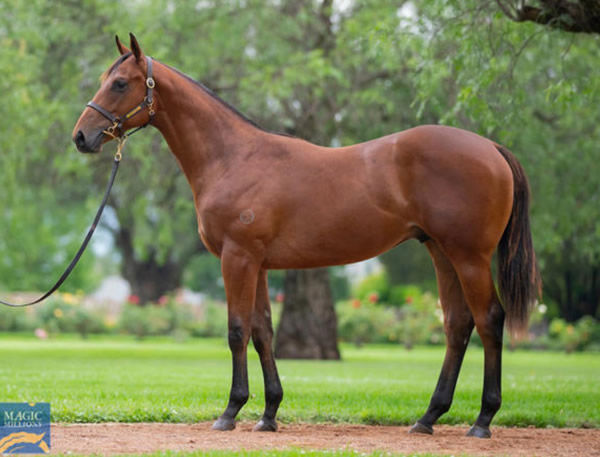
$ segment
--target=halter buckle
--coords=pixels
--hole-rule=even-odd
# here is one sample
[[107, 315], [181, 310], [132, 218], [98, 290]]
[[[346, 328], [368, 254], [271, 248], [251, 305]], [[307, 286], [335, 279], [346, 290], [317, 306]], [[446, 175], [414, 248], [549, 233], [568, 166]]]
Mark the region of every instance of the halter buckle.
[[102, 132], [110, 136], [114, 139], [120, 138], [116, 136], [116, 132], [119, 127], [119, 120], [115, 120], [113, 124], [104, 130]]
[[154, 104], [154, 100], [147, 102], [148, 108], [148, 112], [150, 117], [153, 117], [155, 114]]
[[146, 86], [150, 89], [154, 89], [155, 85], [155, 81], [152, 77], [148, 77], [146, 80]]

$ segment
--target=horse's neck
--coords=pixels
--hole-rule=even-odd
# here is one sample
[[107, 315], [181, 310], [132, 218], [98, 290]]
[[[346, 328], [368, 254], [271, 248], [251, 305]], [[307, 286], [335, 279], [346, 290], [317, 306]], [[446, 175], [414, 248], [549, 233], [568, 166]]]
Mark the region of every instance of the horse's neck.
[[250, 124], [192, 82], [163, 65], [157, 65], [156, 72], [158, 104], [157, 116], [154, 123], [166, 140], [172, 152], [176, 157], [192, 188], [195, 195], [199, 194], [205, 186], [210, 185], [211, 177], [222, 175], [232, 163], [234, 158], [244, 154], [250, 145], [256, 144], [257, 139], [267, 134]]

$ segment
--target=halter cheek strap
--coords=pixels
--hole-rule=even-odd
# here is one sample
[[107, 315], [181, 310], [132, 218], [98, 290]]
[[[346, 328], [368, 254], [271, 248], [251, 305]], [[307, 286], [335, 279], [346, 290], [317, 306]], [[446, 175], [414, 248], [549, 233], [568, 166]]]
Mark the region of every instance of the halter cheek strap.
[[[151, 57], [146, 56], [147, 65], [146, 88], [146, 96], [142, 102], [121, 117], [114, 115], [110, 112], [93, 101], [88, 102], [87, 106], [95, 110], [110, 121], [113, 124], [103, 132], [115, 138], [127, 137], [150, 124], [153, 122], [155, 114], [153, 92], [156, 83], [153, 77], [153, 73], [152, 68], [153, 62]], [[142, 111], [146, 107], [148, 108], [149, 120], [147, 123], [124, 135], [122, 129], [124, 123]]]

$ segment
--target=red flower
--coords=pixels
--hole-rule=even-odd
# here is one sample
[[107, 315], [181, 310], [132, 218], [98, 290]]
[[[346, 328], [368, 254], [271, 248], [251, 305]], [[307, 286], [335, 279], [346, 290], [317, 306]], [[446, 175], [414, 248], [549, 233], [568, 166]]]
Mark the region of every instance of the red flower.
[[379, 299], [379, 297], [377, 293], [371, 293], [368, 298], [369, 302], [373, 304], [377, 303]]
[[406, 303], [409, 304], [413, 303], [413, 298], [411, 296], [407, 296], [405, 300]]
[[281, 303], [284, 301], [284, 294], [282, 292], [278, 292], [280, 293], [277, 293], [275, 298], [276, 302]]
[[166, 305], [168, 302], [168, 297], [164, 295], [160, 297], [158, 301], [158, 304], [162, 306]]
[[353, 299], [352, 302], [352, 307], [356, 309], [360, 308], [361, 304], [360, 300], [358, 299]]
[[136, 305], [140, 304], [140, 299], [138, 295], [133, 294], [128, 297], [128, 302], [132, 304]]

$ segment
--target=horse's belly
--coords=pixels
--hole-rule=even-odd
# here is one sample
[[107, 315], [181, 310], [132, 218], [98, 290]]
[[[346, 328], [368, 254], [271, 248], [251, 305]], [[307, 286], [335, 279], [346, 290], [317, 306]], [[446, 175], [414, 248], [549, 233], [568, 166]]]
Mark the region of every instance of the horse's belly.
[[351, 263], [371, 258], [388, 250], [412, 236], [410, 224], [398, 217], [389, 215], [376, 217], [372, 214], [363, 214], [359, 213], [337, 218], [333, 221], [323, 220], [315, 220], [290, 224], [287, 230], [283, 231], [268, 244], [265, 260], [265, 267], [274, 269], [293, 268], [310, 268]]

